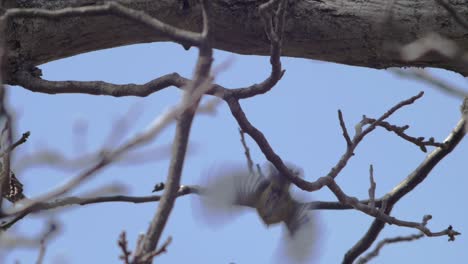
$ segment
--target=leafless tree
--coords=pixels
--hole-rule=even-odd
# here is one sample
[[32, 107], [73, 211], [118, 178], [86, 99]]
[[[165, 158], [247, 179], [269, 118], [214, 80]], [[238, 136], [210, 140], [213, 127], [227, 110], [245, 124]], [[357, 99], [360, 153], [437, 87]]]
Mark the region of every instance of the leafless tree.
[[[265, 156], [286, 179], [303, 191], [312, 192], [326, 187], [337, 197], [334, 202], [317, 201], [308, 203], [309, 210], [357, 210], [374, 219], [368, 230], [344, 256], [343, 263], [352, 263], [376, 242], [378, 235], [387, 224], [417, 229], [421, 233], [408, 237], [390, 238], [378, 243], [377, 248], [358, 261], [365, 262], [377, 255], [380, 249], [388, 243], [414, 240], [424, 236], [446, 236], [453, 241], [459, 233], [448, 222], [445, 229], [433, 231], [426, 226], [431, 216], [424, 216], [422, 222], [403, 220], [405, 216], [394, 216], [391, 211], [401, 199], [427, 178], [433, 168], [456, 148], [465, 135], [468, 103], [464, 102], [460, 119], [443, 143], [406, 133], [408, 126], [396, 126], [386, 120], [399, 110], [421, 98], [423, 92], [397, 103], [377, 118], [365, 117], [356, 125], [354, 133], [350, 133], [342, 112], [338, 111], [338, 119], [346, 146], [344, 153], [327, 174], [310, 182], [291, 172], [269, 143], [266, 136], [249, 119], [240, 105], [239, 101], [268, 93], [280, 81], [285, 72], [281, 64], [281, 56], [307, 58], [375, 68], [383, 68], [409, 66], [444, 68], [468, 76], [468, 56], [465, 49], [468, 45], [467, 22], [468, 2], [435, 0], [322, 1], [254, 0], [210, 0], [113, 1], [83, 0], [51, 1], [40, 0], [24, 1], [2, 0], [0, 4], [0, 81], [0, 118], [3, 125], [1, 143], [2, 174], [0, 180], [0, 191], [3, 197], [13, 202], [22, 201], [22, 207], [1, 205], [2, 231], [0, 238], [3, 244], [12, 247], [35, 244], [41, 249], [38, 263], [42, 262], [47, 241], [57, 228], [55, 221], [38, 237], [25, 239], [7, 235], [10, 227], [30, 214], [68, 205], [113, 202], [127, 202], [138, 203], [159, 201], [159, 206], [145, 234], [141, 236], [135, 249], [129, 250], [125, 231], [118, 240], [124, 263], [151, 263], [153, 259], [169, 249], [172, 238], [162, 241], [161, 236], [178, 196], [201, 193], [201, 187], [181, 185], [181, 178], [192, 122], [195, 115], [212, 111], [221, 102], [226, 103], [241, 130], [242, 139], [250, 171], [254, 170], [244, 138], [244, 133], [252, 138]], [[170, 87], [175, 87], [183, 91], [180, 102], [157, 118], [147, 129], [126, 141], [72, 163], [58, 159], [49, 150], [37, 156], [64, 166], [79, 166], [87, 168], [66, 183], [39, 196], [24, 198], [21, 184], [10, 161], [10, 153], [28, 140], [29, 132], [15, 139], [14, 117], [8, 108], [5, 95], [9, 88], [2, 85], [18, 85], [30, 91], [48, 94], [71, 93], [111, 96], [115, 97], [134, 96], [144, 97]], [[187, 48], [198, 48], [198, 56], [192, 79], [176, 73], [160, 76], [144, 84], [115, 84], [102, 81], [51, 81], [43, 79], [38, 65], [86, 52], [130, 44], [169, 41]], [[371, 165], [369, 197], [359, 199], [345, 193], [336, 180], [362, 141], [377, 128], [382, 128], [417, 146], [424, 152], [433, 147], [429, 155], [399, 185], [382, 197], [375, 197], [376, 184]], [[85, 197], [65, 196], [73, 189], [111, 164], [125, 160], [136, 154], [132, 151], [153, 140], [162, 129], [174, 122], [176, 125], [166, 182], [155, 187], [162, 195], [135, 197], [122, 195]], [[213, 48], [243, 54], [270, 55], [271, 72], [262, 82], [245, 87], [227, 88], [213, 82]], [[422, 71], [409, 72], [395, 71], [408, 77], [421, 79], [460, 97], [466, 97], [467, 92], [460, 88], [447, 85]], [[200, 104], [203, 95], [210, 95], [213, 100]]]

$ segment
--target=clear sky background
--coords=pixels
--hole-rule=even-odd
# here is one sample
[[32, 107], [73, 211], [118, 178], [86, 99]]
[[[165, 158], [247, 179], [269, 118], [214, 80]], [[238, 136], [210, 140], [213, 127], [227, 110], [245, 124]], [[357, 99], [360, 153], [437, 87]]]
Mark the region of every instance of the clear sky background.
[[[395, 104], [423, 90], [426, 95], [414, 104], [399, 111], [388, 120], [395, 125], [409, 124], [408, 135], [432, 137], [442, 142], [460, 118], [459, 108], [461, 100], [415, 81], [402, 80], [385, 70], [376, 70], [294, 58], [282, 58], [285, 76], [271, 92], [241, 102], [250, 121], [263, 132], [276, 152], [284, 159], [304, 168], [306, 180], [313, 180], [325, 175], [345, 151], [345, 143], [338, 123], [337, 110], [342, 110], [350, 132], [363, 115], [377, 118]], [[10, 106], [18, 115], [17, 132], [31, 131], [30, 140], [16, 151], [14, 168], [20, 166], [21, 157], [45, 148], [60, 150], [70, 158], [93, 152], [101, 147], [116, 130], [115, 121], [133, 111], [125, 138], [129, 138], [149, 124], [156, 116], [179, 100], [180, 91], [172, 87], [144, 98], [130, 97], [119, 98], [87, 95], [49, 95], [34, 93], [18, 87], [9, 87]], [[468, 143], [466, 139], [433, 170], [428, 179], [398, 203], [392, 214], [403, 220], [420, 221], [425, 213], [434, 215], [428, 226], [435, 231], [443, 230], [450, 224], [463, 234], [449, 244], [446, 237], [426, 238], [410, 243], [402, 243], [386, 246], [374, 263], [464, 263], [468, 258], [467, 244], [468, 220], [466, 201]], [[133, 250], [138, 233], [145, 232], [159, 204], [108, 203], [73, 207], [30, 217], [17, 225], [13, 231], [26, 235], [38, 234], [44, 227], [44, 220], [52, 217], [61, 223], [61, 233], [49, 243], [44, 263], [120, 263], [118, 257], [121, 253], [116, 243], [120, 232], [124, 229]], [[277, 257], [282, 231], [280, 226], [267, 229], [252, 210], [215, 229], [202, 223], [193, 209], [198, 196], [190, 195], [178, 199], [162, 237], [163, 242], [170, 234], [173, 238], [167, 253], [157, 258], [157, 263], [287, 263]], [[89, 53], [42, 65], [45, 80], [102, 80], [114, 83], [144, 83], [164, 74], [177, 72], [186, 77], [191, 77], [197, 53], [196, 49], [185, 51], [181, 46], [168, 43], [158, 43], [129, 46]], [[378, 198], [389, 191], [410, 173], [426, 156], [419, 148], [382, 129], [378, 129], [363, 141], [346, 168], [337, 180], [346, 193], [364, 199], [368, 197], [369, 180], [368, 176], [369, 164], [374, 164]], [[243, 150], [239, 140], [238, 127], [227, 106], [222, 102], [215, 116], [196, 116], [190, 139], [190, 152], [184, 166], [182, 184], [202, 183], [205, 169], [228, 162], [244, 164]], [[365, 232], [373, 219], [357, 211], [321, 211], [318, 215], [319, 223], [317, 263], [340, 263], [345, 253]], [[139, 196], [149, 195], [155, 183], [165, 181], [169, 160], [160, 158], [153, 162], [131, 166], [112, 165], [81, 186], [73, 194], [82, 194], [108, 184], [119, 183], [128, 185], [127, 194]], [[216, 76], [216, 82], [228, 87], [239, 87], [262, 81], [270, 72], [269, 57], [245, 56], [216, 51], [214, 66], [229, 62], [229, 66]], [[19, 171], [18, 176], [25, 183], [25, 193], [33, 197], [74, 177], [82, 170], [62, 170], [41, 166]], [[20, 249], [4, 255], [6, 263], [34, 263], [38, 249]], [[388, 225], [378, 239], [418, 233], [412, 229]], [[465, 88], [467, 83], [460, 75], [441, 70], [433, 70], [434, 74]], [[148, 148], [171, 144], [174, 132], [174, 124], [161, 134]], [[308, 200], [336, 200], [327, 187], [306, 196]], [[86, 143], [77, 143], [74, 129], [81, 124], [88, 127]], [[252, 140], [248, 138], [254, 161], [264, 163], [264, 157]]]

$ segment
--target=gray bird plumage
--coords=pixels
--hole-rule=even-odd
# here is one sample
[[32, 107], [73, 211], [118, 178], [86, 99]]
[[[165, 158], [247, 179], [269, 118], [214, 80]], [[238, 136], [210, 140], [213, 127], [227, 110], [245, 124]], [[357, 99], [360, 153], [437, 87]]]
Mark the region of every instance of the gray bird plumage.
[[[290, 181], [275, 168], [273, 164], [267, 163], [263, 168], [264, 173], [257, 171], [251, 172], [242, 166], [233, 166], [225, 165], [216, 172], [211, 171], [206, 184], [204, 186], [201, 199], [205, 212], [205, 218], [216, 218], [216, 215], [229, 213], [229, 219], [241, 208], [251, 208], [256, 210], [263, 223], [268, 226], [281, 223], [284, 223], [288, 231], [286, 237], [289, 243], [288, 250], [297, 260], [311, 255], [313, 249], [315, 238], [315, 221], [309, 206], [294, 199], [290, 193]], [[303, 177], [303, 171], [298, 167], [291, 164], [286, 164], [293, 174]]]

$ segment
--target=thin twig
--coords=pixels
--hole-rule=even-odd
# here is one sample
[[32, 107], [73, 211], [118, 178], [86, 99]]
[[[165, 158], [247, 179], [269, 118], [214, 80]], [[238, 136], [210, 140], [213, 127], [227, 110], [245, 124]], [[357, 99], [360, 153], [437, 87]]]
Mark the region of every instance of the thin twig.
[[[384, 200], [386, 209], [378, 211], [387, 215], [391, 213], [394, 205], [402, 198], [409, 193], [425, 179], [436, 165], [452, 151], [461, 141], [464, 137], [466, 132], [465, 128], [466, 122], [464, 118], [461, 119], [443, 143], [444, 143], [444, 147], [435, 149], [429, 154], [428, 154], [423, 162], [399, 184], [390, 192], [386, 194]], [[376, 218], [373, 222], [366, 233], [345, 255], [342, 264], [350, 264], [354, 262], [356, 258], [369, 248], [383, 229], [386, 222]], [[381, 209], [384, 207], [382, 203]]]
[[4, 213], [4, 215], [11, 215], [20, 214], [25, 211], [28, 211], [40, 203], [44, 202], [58, 196], [63, 195], [80, 184], [91, 176], [95, 174], [127, 152], [153, 139], [161, 131], [166, 127], [182, 112], [186, 109], [192, 107], [192, 105], [183, 100], [180, 104], [162, 114], [152, 123], [148, 129], [141, 134], [137, 135], [115, 150], [111, 151], [102, 155], [95, 165], [91, 167], [61, 186], [29, 201], [21, 208], [15, 208]]
[[[72, 196], [58, 199], [54, 201], [40, 203], [35, 206], [28, 211], [25, 211], [20, 214], [16, 216], [11, 220], [4, 222], [0, 224], [0, 230], [6, 230], [13, 226], [16, 222], [20, 220], [30, 213], [54, 209], [61, 207], [77, 205], [84, 205], [104, 203], [118, 202], [135, 203], [135, 204], [151, 202], [157, 202], [161, 200], [161, 196], [157, 195], [145, 196], [135, 196], [115, 195], [113, 196], [83, 197]], [[180, 187], [177, 193], [177, 197], [184, 196], [190, 194], [197, 194], [201, 191], [199, 186], [180, 186]]]
[[45, 256], [46, 248], [46, 243], [49, 238], [55, 233], [57, 229], [57, 225], [55, 223], [51, 222], [50, 221], [48, 229], [45, 231], [41, 237], [40, 242], [38, 260], [37, 258], [36, 264], [42, 264]]
[[124, 231], [123, 230], [119, 236], [118, 243], [118, 245], [122, 252], [122, 255], [119, 256], [119, 259], [123, 260], [124, 264], [130, 264], [130, 257], [132, 253], [128, 248], [128, 242], [126, 238], [126, 232]]
[[[238, 99], [250, 98], [256, 95], [263, 94], [271, 90], [278, 82], [281, 79], [285, 72], [282, 68], [280, 57], [281, 57], [282, 45], [282, 39], [284, 28], [284, 22], [286, 10], [286, 0], [271, 0], [259, 6], [259, 12], [264, 22], [265, 31], [270, 41], [270, 54], [271, 74], [261, 83], [252, 85], [248, 87], [229, 90], [227, 97], [232, 97]], [[269, 10], [273, 8], [278, 3], [276, 12], [270, 12]], [[274, 25], [271, 23], [274, 18], [278, 22]]]
[[412, 105], [415, 101], [423, 96], [424, 92], [421, 92], [415, 96], [409, 98], [400, 102], [391, 108], [381, 116], [374, 122], [372, 123], [363, 130], [362, 129], [364, 123], [359, 121], [359, 129], [356, 129], [356, 133], [352, 139], [351, 144], [346, 150], [346, 151], [338, 162], [330, 171], [327, 176], [334, 178], [336, 178], [342, 170], [347, 164], [350, 158], [354, 155], [354, 151], [362, 140], [371, 132], [375, 129], [378, 124], [389, 117], [398, 110], [407, 105]]
[[340, 126], [342, 130], [343, 134], [344, 139], [345, 138], [347, 145], [347, 147], [350, 147], [352, 145], [352, 141], [351, 140], [345, 124], [341, 110], [338, 110], [338, 115]]
[[[91, 165], [101, 158], [105, 150], [99, 149], [92, 153], [86, 153], [72, 157], [67, 157], [67, 154], [59, 150], [51, 149], [41, 149], [41, 150], [19, 156], [17, 160], [14, 164], [15, 171], [18, 175], [25, 170], [30, 169], [36, 166], [48, 166], [49, 168], [68, 171], [69, 170], [77, 170]], [[143, 150], [124, 153], [119, 157], [114, 160], [113, 164], [118, 165], [133, 166], [164, 159], [167, 159], [170, 155], [171, 146], [169, 145], [162, 145]]]
[[337, 198], [341, 203], [350, 205], [357, 210], [374, 217], [389, 224], [393, 224], [399, 226], [413, 228], [417, 229], [424, 233], [425, 235], [430, 237], [443, 236], [448, 236], [450, 240], [454, 240], [456, 235], [457, 236], [461, 234], [450, 227], [444, 230], [437, 232], [433, 232], [424, 226], [420, 223], [400, 220], [385, 213], [381, 211], [367, 205], [359, 203], [358, 199], [349, 196], [344, 193], [335, 181], [332, 181], [328, 186], [330, 190], [334, 193]]
[[[426, 141], [424, 137], [414, 137], [407, 135], [404, 131], [408, 129], [409, 127], [408, 125], [402, 126], [396, 126], [384, 121], [380, 122], [376, 125], [384, 128], [388, 131], [393, 132], [397, 135], [405, 140], [419, 146], [420, 150], [426, 153], [428, 151], [427, 150], [426, 146], [443, 147], [444, 147], [443, 143], [435, 142], [435, 139], [432, 137], [427, 140]], [[360, 121], [364, 124], [371, 124], [376, 122], [376, 120], [371, 118], [364, 117], [362, 121]]]
[[[373, 250], [362, 257], [356, 262], [359, 264], [364, 264], [368, 262], [373, 258], [377, 257], [381, 249], [386, 245], [394, 243], [404, 242], [408, 242], [420, 239], [420, 238], [424, 237], [424, 233], [420, 232], [421, 233], [404, 236], [399, 236], [391, 238], [387, 238], [380, 241]], [[426, 226], [428, 222], [432, 217], [433, 216], [427, 215], [423, 217], [422, 226]]]
[[169, 236], [161, 247], [158, 249], [149, 253], [142, 258], [142, 261], [145, 262], [151, 261], [153, 258], [163, 253], [166, 253], [168, 245], [172, 242], [172, 238], [173, 237]]
[[374, 174], [373, 165], [371, 164], [369, 168], [369, 171], [370, 185], [368, 193], [369, 193], [369, 201], [368, 205], [372, 208], [375, 208], [375, 197], [376, 183], [374, 180]]
[[21, 138], [15, 142], [0, 154], [0, 158], [4, 158], [2, 157], [7, 154], [12, 152], [15, 148], [24, 143], [25, 143], [30, 135], [30, 132], [28, 131], [24, 133], [23, 133]]
[[239, 128], [239, 132], [242, 145], [244, 149], [244, 153], [246, 158], [247, 163], [247, 167], [248, 167], [250, 173], [252, 174], [254, 173], [253, 164], [254, 164], [251, 157], [250, 152], [250, 150], [245, 141], [245, 138], [243, 130]]

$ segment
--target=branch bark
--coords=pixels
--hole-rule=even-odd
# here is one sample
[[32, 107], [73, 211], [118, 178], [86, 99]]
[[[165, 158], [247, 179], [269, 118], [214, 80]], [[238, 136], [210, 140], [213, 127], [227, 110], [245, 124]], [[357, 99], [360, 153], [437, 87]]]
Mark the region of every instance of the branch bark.
[[[349, 0], [337, 1], [328, 0], [320, 1], [289, 1], [284, 27], [285, 33], [282, 55], [287, 56], [322, 60], [381, 69], [396, 66], [424, 66], [446, 68], [468, 76], [468, 65], [444, 59], [436, 53], [429, 53], [413, 62], [406, 62], [396, 52], [399, 46], [412, 42], [430, 32], [436, 32], [452, 40], [460, 47], [468, 47], [468, 36], [465, 29], [456, 22], [451, 14], [434, 0], [401, 0], [394, 4], [386, 0], [358, 1]], [[89, 16], [84, 19], [77, 16], [70, 16], [54, 20], [32, 17], [25, 18], [17, 17], [10, 20], [7, 25], [6, 38], [7, 47], [5, 68], [10, 75], [20, 68], [22, 63], [27, 62], [33, 66], [86, 52], [138, 43], [158, 42], [171, 40], [164, 34], [155, 32], [149, 28], [129, 19], [103, 13]], [[261, 17], [256, 10], [262, 1], [217, 0], [213, 2], [212, 32], [214, 48], [241, 54], [268, 55], [270, 43], [265, 33]], [[156, 1], [146, 0], [132, 1], [118, 1], [129, 7], [143, 11], [167, 24], [187, 31], [200, 32], [202, 20], [199, 4], [195, 1], [186, 1], [188, 5], [183, 5], [182, 1], [164, 0]], [[60, 1], [33, 0], [29, 1], [6, 1], [5, 8], [38, 8], [55, 10], [71, 6], [78, 7], [98, 4], [102, 2], [97, 0], [70, 0]], [[468, 17], [468, 6], [466, 0], [449, 2], [460, 17]], [[184, 47], [189, 47], [191, 43], [185, 43]], [[10, 84], [13, 80], [7, 79]]]
[[[422, 182], [427, 177], [434, 167], [458, 145], [466, 134], [466, 121], [463, 116], [461, 119], [444, 142], [444, 147], [439, 147], [432, 151], [418, 167], [411, 173], [398, 185], [390, 192], [386, 196], [387, 204], [384, 211], [385, 215], [390, 215], [394, 205], [402, 198]], [[373, 222], [366, 233], [345, 255], [342, 264], [353, 263], [356, 258], [369, 248], [383, 229], [385, 225], [383, 221], [376, 219]]]

